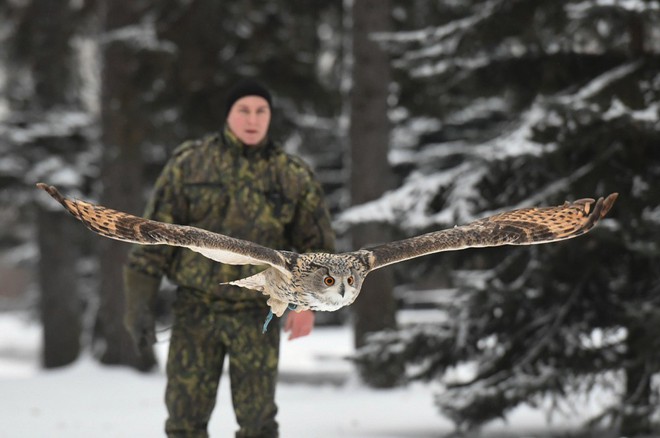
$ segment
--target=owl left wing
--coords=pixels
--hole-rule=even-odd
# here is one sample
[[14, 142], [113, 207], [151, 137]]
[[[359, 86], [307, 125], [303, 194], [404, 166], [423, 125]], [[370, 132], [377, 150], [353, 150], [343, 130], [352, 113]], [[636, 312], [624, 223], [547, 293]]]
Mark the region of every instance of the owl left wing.
[[218, 262], [237, 265], [269, 265], [278, 269], [288, 275], [287, 260], [283, 253], [248, 241], [234, 238], [195, 227], [165, 223], [146, 219], [83, 201], [65, 198], [55, 187], [40, 183], [36, 186], [43, 189], [89, 229], [103, 236], [117, 240], [146, 245], [169, 245], [188, 248]]
[[469, 248], [508, 245], [526, 245], [548, 243], [572, 238], [588, 232], [597, 222], [607, 214], [617, 197], [618, 193], [612, 193], [604, 199], [584, 199], [554, 207], [526, 208], [501, 213], [475, 221], [465, 225], [426, 234], [382, 245], [368, 249], [371, 270], [406, 260], [438, 252], [464, 249]]

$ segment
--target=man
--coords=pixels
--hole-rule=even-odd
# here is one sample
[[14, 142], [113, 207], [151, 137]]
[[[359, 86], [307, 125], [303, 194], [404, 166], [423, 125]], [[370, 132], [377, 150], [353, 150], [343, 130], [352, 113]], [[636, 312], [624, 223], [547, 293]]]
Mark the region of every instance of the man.
[[[236, 437], [277, 437], [278, 433], [274, 398], [277, 375], [279, 344], [279, 327], [275, 320], [266, 333], [262, 333], [263, 322], [268, 313], [265, 296], [256, 291], [220, 284], [257, 273], [258, 267], [219, 264], [189, 250], [166, 246], [139, 246], [131, 251], [124, 273], [127, 308], [125, 323], [135, 340], [142, 345], [155, 342], [152, 307], [163, 274], [177, 285], [177, 296], [173, 307], [175, 318], [171, 336], [167, 368], [166, 404], [169, 414], [165, 427], [169, 437], [205, 437], [210, 416], [215, 404], [217, 390], [225, 356], [229, 356], [229, 370], [234, 411], [240, 428]], [[303, 161], [284, 153], [268, 136], [273, 101], [268, 90], [255, 81], [245, 80], [236, 85], [227, 96], [225, 129], [221, 133], [185, 143], [176, 149], [156, 183], [144, 217], [166, 222], [191, 225], [279, 249], [289, 249], [301, 252], [317, 251], [334, 252], [334, 238], [320, 185]], [[285, 330], [290, 331], [290, 339], [309, 334], [315, 321], [312, 311], [288, 312]]]

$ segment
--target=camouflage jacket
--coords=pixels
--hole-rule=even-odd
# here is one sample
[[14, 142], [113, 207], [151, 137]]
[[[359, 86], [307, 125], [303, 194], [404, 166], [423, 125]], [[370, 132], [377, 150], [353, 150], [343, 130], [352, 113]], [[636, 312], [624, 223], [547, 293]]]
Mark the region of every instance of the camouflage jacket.
[[[334, 235], [320, 185], [307, 165], [297, 158], [287, 154], [278, 146], [271, 142], [259, 147], [246, 147], [226, 129], [223, 134], [211, 135], [200, 140], [186, 142], [177, 148], [155, 184], [154, 191], [145, 211], [145, 217], [164, 222], [190, 225], [234, 237], [253, 241], [268, 247], [302, 252], [319, 251], [334, 252]], [[231, 308], [265, 307], [265, 298], [260, 292], [219, 284], [257, 273], [262, 268], [221, 264], [187, 249], [160, 245], [134, 247], [129, 256], [127, 268], [158, 278], [164, 275], [177, 285], [196, 290], [205, 300], [220, 301]]]

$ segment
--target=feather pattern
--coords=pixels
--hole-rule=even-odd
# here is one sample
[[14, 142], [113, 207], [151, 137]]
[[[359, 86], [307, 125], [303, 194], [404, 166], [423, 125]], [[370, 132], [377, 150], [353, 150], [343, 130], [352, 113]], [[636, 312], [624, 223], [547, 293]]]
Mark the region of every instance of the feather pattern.
[[339, 254], [313, 253], [300, 254], [268, 248], [252, 242], [231, 237], [190, 226], [171, 224], [146, 219], [86, 202], [64, 198], [55, 187], [40, 183], [38, 187], [46, 191], [89, 229], [105, 237], [133, 243], [152, 245], [170, 245], [188, 248], [220, 263], [265, 265], [269, 268], [253, 276], [233, 281], [229, 284], [257, 290], [269, 296], [268, 303], [275, 315], [281, 316], [290, 304], [296, 306], [297, 311], [308, 309], [332, 311], [351, 304], [358, 296], [364, 279], [369, 272], [391, 264], [434, 253], [467, 248], [507, 245], [528, 245], [554, 242], [575, 237], [588, 232], [610, 210], [618, 195], [614, 193], [598, 200], [583, 199], [556, 207], [526, 208], [501, 213], [463, 225], [377, 246], [373, 248]]
[[40, 183], [36, 185], [47, 192], [55, 199], [63, 205], [66, 210], [83, 223], [89, 229], [105, 237], [132, 243], [155, 245], [168, 245], [184, 247], [200, 253], [211, 259], [222, 263], [240, 265], [269, 265], [289, 274], [285, 253], [268, 248], [249, 241], [238, 239], [190, 226], [171, 224], [146, 219], [79, 200], [68, 199], [61, 195], [55, 187]]
[[434, 253], [469, 248], [508, 245], [526, 245], [548, 243], [576, 237], [587, 232], [602, 218], [606, 215], [619, 195], [614, 193], [605, 198], [595, 199], [586, 198], [554, 207], [537, 207], [514, 210], [501, 213], [475, 221], [465, 225], [429, 233], [403, 240], [381, 245], [370, 249], [374, 258], [373, 270], [391, 264]]

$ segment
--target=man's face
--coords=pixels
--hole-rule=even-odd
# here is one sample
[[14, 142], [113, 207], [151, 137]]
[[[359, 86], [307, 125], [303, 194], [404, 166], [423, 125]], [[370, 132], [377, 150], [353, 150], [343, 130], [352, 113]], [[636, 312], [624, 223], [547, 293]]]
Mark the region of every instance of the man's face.
[[227, 117], [227, 124], [232, 133], [243, 143], [250, 146], [257, 145], [262, 142], [266, 136], [268, 131], [271, 118], [271, 112], [268, 102], [263, 98], [259, 96], [245, 96], [235, 102], [231, 108]]

